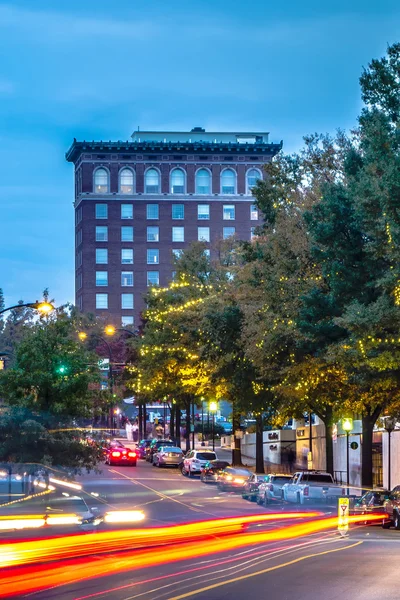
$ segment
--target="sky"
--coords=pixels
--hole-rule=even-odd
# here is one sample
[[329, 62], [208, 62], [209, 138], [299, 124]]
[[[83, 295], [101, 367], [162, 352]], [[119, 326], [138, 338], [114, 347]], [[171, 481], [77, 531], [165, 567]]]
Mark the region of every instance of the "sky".
[[9, 306], [21, 299], [27, 302], [36, 301], [47, 286], [57, 305], [74, 299], [74, 249], [73, 166], [65, 161], [65, 153], [73, 140], [127, 140], [138, 126], [144, 130], [187, 130], [198, 125], [210, 130], [268, 130], [272, 142], [283, 140], [285, 153], [301, 149], [303, 135], [314, 132], [335, 132], [336, 128], [348, 129], [355, 125], [361, 106], [358, 78], [371, 59], [384, 55], [387, 45], [400, 41], [400, 3], [396, 1], [342, 0], [288, 0], [279, 3], [268, 0], [113, 0], [17, 0], [0, 2], [0, 283]]

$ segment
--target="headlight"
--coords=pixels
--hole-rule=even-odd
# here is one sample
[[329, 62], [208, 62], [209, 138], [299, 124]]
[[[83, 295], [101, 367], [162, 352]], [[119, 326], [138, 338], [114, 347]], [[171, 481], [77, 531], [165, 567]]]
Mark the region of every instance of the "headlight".
[[244, 483], [244, 480], [239, 478], [235, 478], [234, 481], [236, 483]]

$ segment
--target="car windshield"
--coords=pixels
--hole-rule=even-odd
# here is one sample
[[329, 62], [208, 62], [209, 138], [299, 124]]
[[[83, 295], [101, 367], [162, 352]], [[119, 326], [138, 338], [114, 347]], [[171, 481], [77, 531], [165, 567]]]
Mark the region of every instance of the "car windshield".
[[201, 460], [205, 460], [209, 461], [214, 459], [216, 458], [216, 454], [212, 452], [198, 452], [196, 456], [196, 458], [197, 458]]
[[165, 450], [171, 453], [171, 452], [176, 453], [182, 453], [182, 451], [179, 447], [169, 446], [164, 446], [160, 448], [160, 452], [164, 451]]
[[308, 482], [321, 483], [326, 483], [332, 485], [332, 480], [330, 476], [330, 475], [306, 473], [305, 474], [304, 480]]

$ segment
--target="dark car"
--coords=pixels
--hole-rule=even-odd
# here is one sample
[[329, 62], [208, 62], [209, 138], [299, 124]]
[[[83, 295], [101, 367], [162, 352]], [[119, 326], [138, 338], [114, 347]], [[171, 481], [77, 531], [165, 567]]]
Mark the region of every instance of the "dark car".
[[146, 460], [151, 463], [153, 463], [153, 457], [156, 452], [162, 447], [175, 447], [175, 443], [171, 440], [163, 440], [155, 439], [153, 440], [152, 440], [150, 445], [148, 449], [147, 450]]
[[105, 454], [105, 460], [106, 464], [111, 465], [122, 465], [137, 466], [137, 452], [119, 443], [112, 443], [112, 441], [106, 449]]
[[393, 525], [395, 529], [400, 530], [400, 486], [396, 486], [389, 494], [388, 498], [384, 501], [383, 511], [387, 516], [382, 523], [382, 527], [386, 529]]
[[390, 495], [389, 491], [382, 489], [376, 489], [374, 490], [370, 490], [365, 493], [359, 498], [355, 498], [353, 505], [350, 509], [350, 513], [354, 515], [361, 515], [373, 513], [384, 513], [385, 502], [389, 500]]
[[230, 465], [227, 461], [217, 460], [213, 460], [208, 462], [201, 468], [200, 475], [200, 480], [205, 483], [217, 483], [219, 476], [224, 469]]
[[264, 474], [252, 474], [246, 482], [243, 488], [242, 497], [251, 501], [256, 501], [258, 493], [259, 486], [263, 483], [268, 482], [268, 475]]
[[226, 467], [220, 474], [218, 480], [218, 489], [221, 491], [236, 491], [240, 493], [243, 491], [244, 486], [249, 478], [253, 474], [249, 470], [242, 468]]
[[148, 450], [152, 441], [153, 440], [141, 440], [138, 445], [136, 450], [138, 455], [138, 458], [145, 459], [147, 455]]

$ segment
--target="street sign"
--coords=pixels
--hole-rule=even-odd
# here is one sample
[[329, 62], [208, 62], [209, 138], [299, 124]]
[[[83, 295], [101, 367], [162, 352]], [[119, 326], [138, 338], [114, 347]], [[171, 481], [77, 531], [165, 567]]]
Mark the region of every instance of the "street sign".
[[351, 449], [356, 450], [358, 449], [358, 443], [356, 442], [351, 442], [350, 447]]
[[346, 536], [348, 534], [349, 522], [349, 497], [340, 497], [338, 500], [338, 530], [342, 536]]

